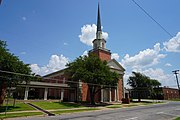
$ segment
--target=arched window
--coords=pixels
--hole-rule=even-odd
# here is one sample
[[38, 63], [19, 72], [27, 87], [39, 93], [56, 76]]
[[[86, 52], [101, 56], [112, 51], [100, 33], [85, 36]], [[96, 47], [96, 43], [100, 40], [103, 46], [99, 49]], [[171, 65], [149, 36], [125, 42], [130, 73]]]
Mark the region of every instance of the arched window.
[[97, 48], [97, 43], [94, 43], [94, 48]]
[[102, 43], [102, 48], [104, 48], [104, 43]]

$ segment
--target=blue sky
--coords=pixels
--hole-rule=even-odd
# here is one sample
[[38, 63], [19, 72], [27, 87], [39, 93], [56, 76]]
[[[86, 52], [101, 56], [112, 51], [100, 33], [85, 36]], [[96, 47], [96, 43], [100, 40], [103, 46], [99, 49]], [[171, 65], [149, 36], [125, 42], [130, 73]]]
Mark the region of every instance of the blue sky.
[[[23, 61], [31, 65], [32, 70], [38, 74], [44, 75], [57, 70], [63, 69], [67, 61], [73, 61], [76, 57], [80, 56], [88, 50], [92, 49], [91, 42], [94, 38], [97, 18], [97, 8], [98, 0], [33, 0], [29, 1], [21, 0], [3, 0], [2, 5], [0, 5], [0, 39], [6, 41], [11, 52], [18, 56]], [[145, 0], [134, 0], [139, 4], [170, 33], [171, 33], [173, 37], [170, 36], [166, 33], [154, 22], [146, 15], [130, 0], [100, 0], [101, 21], [103, 28], [104, 36], [107, 40], [107, 49], [110, 49], [113, 57], [126, 68], [125, 82], [132, 71], [139, 71], [151, 77], [159, 80], [162, 84], [164, 86], [176, 87], [176, 83], [174, 75], [173, 75], [171, 70], [180, 69], [180, 27], [179, 0]]]

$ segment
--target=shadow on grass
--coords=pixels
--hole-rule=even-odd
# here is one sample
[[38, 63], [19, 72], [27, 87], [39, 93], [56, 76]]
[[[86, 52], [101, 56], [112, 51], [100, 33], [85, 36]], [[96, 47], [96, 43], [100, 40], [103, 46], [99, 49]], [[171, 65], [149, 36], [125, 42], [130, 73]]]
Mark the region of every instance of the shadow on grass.
[[91, 103], [85, 102], [78, 102], [72, 103], [66, 102], [68, 103], [64, 102], [56, 102], [54, 103], [59, 103], [61, 105], [66, 106], [64, 107], [70, 108], [75, 107], [73, 108], [82, 107], [103, 107], [108, 106], [113, 104], [105, 103], [97, 103], [94, 105], [89, 104]]
[[[7, 108], [8, 112], [10, 110], [16, 109], [21, 107], [14, 106], [16, 107], [12, 106], [8, 106], [8, 110]], [[0, 112], [5, 112], [6, 108], [6, 106], [1, 106], [0, 108]]]

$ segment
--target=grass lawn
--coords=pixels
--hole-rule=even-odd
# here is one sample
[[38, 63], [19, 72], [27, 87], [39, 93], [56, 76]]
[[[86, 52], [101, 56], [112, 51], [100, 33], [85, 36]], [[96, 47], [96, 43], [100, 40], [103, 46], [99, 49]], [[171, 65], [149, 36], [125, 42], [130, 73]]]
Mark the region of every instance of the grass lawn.
[[[8, 112], [18, 111], [22, 111], [35, 110], [35, 109], [26, 104], [22, 102], [17, 102], [14, 108], [12, 103], [9, 103], [8, 106]], [[5, 112], [6, 107], [6, 103], [5, 102], [1, 108], [0, 107], [0, 112]]]
[[122, 108], [122, 105], [116, 104], [118, 105], [114, 104], [116, 105], [112, 105], [105, 107], [108, 108]]
[[0, 114], [0, 119], [9, 118], [22, 117], [30, 116], [39, 115], [43, 115], [43, 113], [39, 112], [29, 112], [23, 113], [24, 112], [20, 113], [7, 113], [5, 117], [5, 114]]
[[46, 110], [57, 109], [62, 109], [75, 108], [79, 108], [84, 106], [82, 106], [77, 104], [71, 103], [66, 103], [58, 102], [44, 101], [39, 101], [37, 102], [31, 102], [31, 104], [33, 104], [41, 108]]
[[180, 99], [172, 99], [172, 101], [180, 101]]
[[131, 103], [133, 104], [124, 104], [123, 107], [131, 107], [141, 105], [143, 104], [135, 104]]
[[70, 113], [80, 112], [89, 111], [100, 110], [97, 108], [83, 108], [85, 109], [72, 110], [64, 110], [58, 111], [54, 111], [51, 113], [57, 114]]
[[149, 105], [154, 104], [158, 104], [160, 103], [148, 102], [132, 102], [129, 104], [116, 104], [105, 107], [108, 108], [117, 108], [130, 107], [142, 105]]
[[106, 107], [109, 108], [120, 108], [127, 107], [138, 106], [138, 104], [135, 104], [132, 103], [128, 104], [116, 104], [108, 106]]
[[175, 118], [177, 119], [173, 119], [176, 120], [180, 120], [180, 117]]

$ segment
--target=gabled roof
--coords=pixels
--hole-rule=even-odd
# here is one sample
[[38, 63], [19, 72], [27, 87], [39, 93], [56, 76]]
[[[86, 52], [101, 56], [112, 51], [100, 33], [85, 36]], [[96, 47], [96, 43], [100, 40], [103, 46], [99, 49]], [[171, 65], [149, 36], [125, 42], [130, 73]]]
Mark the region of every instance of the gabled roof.
[[108, 64], [107, 64], [110, 68], [115, 69], [121, 71], [123, 71], [124, 73], [125, 69], [114, 59], [110, 59], [112, 60], [108, 61]]
[[62, 69], [55, 72], [53, 72], [42, 77], [53, 77], [58, 75], [59, 74], [63, 75], [65, 70], [68, 68], [64, 68], [66, 69]]

